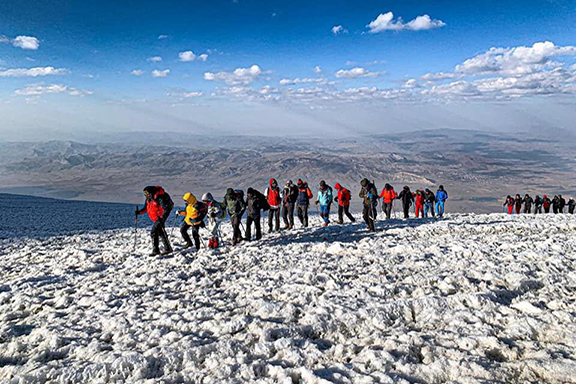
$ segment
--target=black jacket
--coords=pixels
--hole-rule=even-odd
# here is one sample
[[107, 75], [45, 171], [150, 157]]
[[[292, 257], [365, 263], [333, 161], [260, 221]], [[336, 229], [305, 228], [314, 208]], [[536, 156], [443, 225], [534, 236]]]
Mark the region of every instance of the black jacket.
[[288, 187], [284, 187], [283, 192], [283, 204], [295, 204], [298, 198], [298, 188], [297, 186], [293, 184], [292, 186]]
[[524, 203], [527, 208], [531, 208], [531, 207], [534, 202], [534, 201], [531, 197], [527, 197], [526, 199], [526, 196], [523, 200]]
[[414, 198], [410, 190], [409, 189], [407, 190], [404, 189], [399, 193], [398, 198], [398, 199], [402, 200], [403, 205], [411, 206], [414, 200]]
[[431, 192], [425, 192], [425, 202], [430, 203], [435, 203], [435, 195], [434, 193], [430, 191]]
[[267, 210], [270, 208], [266, 198], [263, 194], [256, 190], [253, 190], [253, 192], [247, 195], [247, 215], [251, 217], [256, 217], [260, 216], [262, 209]]

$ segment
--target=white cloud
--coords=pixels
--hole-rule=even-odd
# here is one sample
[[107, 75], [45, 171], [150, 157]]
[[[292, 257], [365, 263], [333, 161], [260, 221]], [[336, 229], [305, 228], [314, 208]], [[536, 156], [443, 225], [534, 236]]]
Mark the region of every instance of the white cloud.
[[242, 85], [246, 86], [257, 80], [259, 76], [263, 73], [258, 65], [253, 65], [249, 68], [238, 68], [231, 72], [224, 72], [224, 71], [215, 73], [211, 72], [206, 72], [204, 75], [204, 79], [210, 81], [223, 82], [229, 85], [233, 86]]
[[132, 75], [137, 76], [142, 76], [145, 72], [142, 70], [133, 70], [131, 73]]
[[202, 54], [197, 57], [197, 59], [204, 62], [207, 61], [208, 57], [209, 57], [208, 54], [204, 53], [206, 54]]
[[44, 94], [67, 93], [72, 96], [84, 96], [90, 95], [94, 94], [90, 91], [73, 88], [71, 88], [65, 85], [59, 84], [44, 85], [42, 84], [33, 84], [25, 87], [25, 88], [17, 90], [14, 93], [19, 96], [39, 96]]
[[35, 37], [29, 36], [25, 36], [21, 35], [16, 37], [12, 41], [13, 46], [21, 48], [27, 50], [37, 50], [39, 47], [39, 40]]
[[184, 62], [190, 62], [195, 60], [196, 59], [196, 55], [192, 52], [194, 51], [185, 51], [179, 53], [179, 61]]
[[158, 56], [152, 56], [154, 57], [149, 57], [147, 60], [147, 61], [152, 62], [160, 62], [162, 61], [162, 57]]
[[446, 24], [440, 20], [432, 19], [427, 14], [419, 16], [407, 23], [404, 23], [400, 17], [395, 22], [393, 12], [388, 12], [379, 15], [378, 17], [367, 25], [370, 33], [377, 33], [390, 30], [394, 31], [409, 30], [418, 31], [444, 27]]
[[201, 92], [184, 92], [182, 95], [183, 97], [188, 98], [195, 98], [200, 97], [204, 94]]
[[318, 66], [316, 66], [312, 69], [314, 73], [315, 72], [317, 74], [321, 74], [322, 72], [322, 71], [321, 67], [317, 65]]
[[165, 69], [167, 70], [153, 70], [152, 72], [152, 76], [156, 78], [162, 78], [167, 77], [170, 72], [170, 69]]
[[50, 67], [38, 67], [26, 69], [21, 68], [13, 69], [9, 69], [0, 71], [0, 77], [35, 77], [53, 75], [60, 75], [69, 73], [68, 69]]
[[427, 73], [419, 78], [423, 79], [421, 80], [430, 81], [437, 81], [449, 79], [454, 79], [460, 76], [456, 74], [451, 72], [437, 72], [435, 73]]
[[407, 79], [402, 86], [404, 88], [412, 89], [421, 87], [416, 79]]
[[385, 74], [385, 72], [373, 72], [361, 67], [356, 67], [349, 70], [340, 69], [335, 73], [335, 77], [338, 78], [352, 79], [364, 77], [368, 77], [375, 78], [381, 76]]
[[168, 38], [168, 35], [162, 34], [158, 36], [159, 41], [160, 40], [163, 40]]
[[296, 78], [294, 79], [281, 79], [279, 82], [280, 85], [287, 85], [306, 84], [327, 84], [328, 80], [325, 78]]
[[345, 34], [349, 33], [348, 32], [347, 28], [346, 30], [342, 25], [333, 26], [331, 30], [334, 35]]

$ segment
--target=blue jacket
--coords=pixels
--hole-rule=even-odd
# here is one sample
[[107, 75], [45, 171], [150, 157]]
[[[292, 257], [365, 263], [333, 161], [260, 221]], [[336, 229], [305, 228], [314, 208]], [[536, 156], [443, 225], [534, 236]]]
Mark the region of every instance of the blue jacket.
[[318, 192], [318, 196], [317, 200], [319, 201], [319, 204], [325, 206], [331, 204], [333, 199], [332, 189], [328, 186], [324, 191], [320, 190]]
[[447, 200], [448, 196], [447, 192], [443, 190], [438, 190], [435, 197], [436, 199], [436, 201], [445, 202], [443, 201]]
[[307, 184], [305, 182], [304, 184], [298, 187], [298, 193], [297, 204], [303, 206], [308, 206], [309, 204], [309, 199], [311, 198], [312, 194]]

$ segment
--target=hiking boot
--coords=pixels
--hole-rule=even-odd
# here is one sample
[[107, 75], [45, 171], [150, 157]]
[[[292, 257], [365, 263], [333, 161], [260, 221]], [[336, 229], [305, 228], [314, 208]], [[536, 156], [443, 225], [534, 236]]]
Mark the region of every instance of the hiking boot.
[[338, 221], [337, 224], [342, 225], [345, 223], [342, 221]]
[[213, 242], [214, 239], [210, 238], [208, 242], [208, 248], [213, 248], [213, 244], [214, 240]]
[[191, 243], [186, 243], [183, 247], [183, 249], [187, 249], [193, 246], [193, 244]]
[[214, 249], [218, 248], [219, 244], [219, 240], [218, 238], [214, 238], [213, 241], [213, 247]]
[[283, 229], [286, 229], [284, 230], [289, 229], [291, 228], [290, 225], [286, 224], [287, 225], [284, 225]]
[[326, 223], [325, 221], [323, 224], [323, 227], [327, 227], [328, 225], [327, 221]]
[[160, 254], [160, 251], [156, 249], [152, 251], [149, 255], [150, 256], [156, 256]]
[[172, 248], [169, 248], [164, 250], [159, 254], [163, 255], [167, 255], [172, 253], [173, 252]]

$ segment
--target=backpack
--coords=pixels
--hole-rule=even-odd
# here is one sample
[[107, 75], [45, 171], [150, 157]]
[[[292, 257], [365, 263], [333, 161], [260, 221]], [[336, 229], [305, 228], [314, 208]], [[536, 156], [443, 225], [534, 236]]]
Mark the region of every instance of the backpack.
[[266, 196], [265, 196], [262, 194], [261, 193], [259, 197], [261, 209], [264, 211], [268, 211], [270, 209], [270, 205], [267, 200]]
[[213, 201], [220, 206], [221, 210], [221, 215], [220, 213], [219, 219], [223, 219], [225, 218], [227, 214], [227, 210], [226, 209], [227, 207], [225, 202], [221, 202]]
[[242, 201], [244, 201], [244, 191], [239, 189], [235, 189], [234, 192], [239, 196]]

